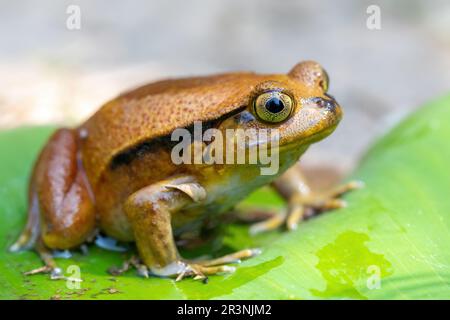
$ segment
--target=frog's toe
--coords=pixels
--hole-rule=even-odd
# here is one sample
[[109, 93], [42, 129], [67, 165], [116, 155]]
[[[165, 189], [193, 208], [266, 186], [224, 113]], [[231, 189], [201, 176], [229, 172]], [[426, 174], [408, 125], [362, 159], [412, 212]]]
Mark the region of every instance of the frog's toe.
[[179, 281], [186, 277], [191, 276], [196, 280], [206, 280], [208, 275], [212, 275], [224, 273], [233, 273], [236, 269], [236, 267], [227, 265], [233, 263], [240, 263], [241, 260], [250, 258], [260, 254], [261, 250], [256, 248], [254, 249], [247, 249], [243, 250], [220, 257], [215, 259], [207, 260], [198, 260], [187, 262], [179, 262], [176, 266], [183, 266], [177, 270], [177, 274], [176, 281]]
[[293, 195], [289, 200], [289, 205], [287, 211], [281, 213], [261, 222], [256, 223], [251, 226], [249, 230], [250, 234], [255, 234], [275, 230], [284, 225], [286, 225], [287, 230], [295, 230], [301, 221], [319, 212], [331, 210], [346, 207], [347, 203], [339, 197], [350, 191], [362, 188], [365, 184], [360, 181], [352, 181], [339, 186], [323, 194], [312, 194], [307, 196]]
[[[317, 196], [317, 200], [323, 200], [325, 203], [334, 200], [339, 200], [340, 197], [345, 194], [354, 190], [360, 189], [364, 187], [364, 182], [356, 180], [339, 185], [327, 192], [326, 192], [322, 195]], [[345, 202], [341, 200], [341, 201], [345, 206]]]
[[306, 197], [293, 197], [289, 202], [289, 208], [286, 220], [286, 225], [288, 230], [295, 230], [301, 221], [318, 213], [322, 212], [347, 207], [347, 202], [340, 198], [343, 194], [363, 187], [364, 183], [360, 181], [352, 181], [338, 186], [322, 194], [312, 194]]
[[255, 248], [251, 249], [246, 249], [233, 253], [214, 259], [208, 260], [203, 260], [195, 261], [195, 263], [206, 267], [221, 265], [232, 263], [239, 263], [242, 261], [241, 260], [250, 258], [260, 254], [261, 253], [261, 249]]
[[142, 263], [139, 258], [133, 255], [128, 259], [123, 262], [122, 266], [118, 267], [116, 266], [110, 267], [107, 272], [114, 276], [118, 276], [121, 275], [134, 267], [137, 271], [138, 275], [147, 278], [149, 277], [149, 271], [147, 267], [143, 264]]
[[206, 276], [225, 273], [231, 273], [235, 272], [236, 268], [232, 266], [225, 265], [221, 265], [207, 266], [199, 264], [193, 263], [189, 263], [184, 270], [177, 275], [176, 281], [179, 281], [186, 277], [192, 276], [195, 280], [200, 280], [207, 281], [208, 277]]
[[23, 274], [27, 276], [39, 274], [48, 274], [50, 275], [50, 279], [53, 280], [65, 279], [65, 278], [62, 272], [61, 268], [45, 265], [40, 267], [23, 273]]
[[253, 235], [264, 232], [275, 230], [282, 226], [283, 224], [286, 220], [286, 212], [282, 212], [282, 213], [274, 215], [274, 216], [261, 222], [256, 223], [252, 224], [250, 228], [249, 227], [249, 232], [252, 236]]
[[285, 221], [286, 225], [287, 230], [295, 230], [300, 222], [303, 218], [305, 214], [305, 207], [302, 205], [296, 205], [291, 207], [290, 206], [289, 211]]
[[336, 209], [346, 207], [347, 204], [345, 200], [340, 199], [341, 196], [351, 191], [359, 189], [364, 187], [364, 183], [361, 181], [350, 181], [350, 182], [340, 185], [334, 188], [329, 191], [322, 194], [313, 194], [307, 197], [295, 199], [298, 203], [316, 210], [320, 211], [324, 211]]
[[22, 273], [27, 276], [38, 274], [44, 274], [51, 273], [53, 269], [49, 266], [47, 265], [46, 265], [39, 267]]
[[331, 190], [331, 196], [337, 198], [335, 197], [339, 197], [347, 192], [363, 188], [365, 185], [364, 181], [358, 180], [352, 180], [352, 181], [342, 184]]

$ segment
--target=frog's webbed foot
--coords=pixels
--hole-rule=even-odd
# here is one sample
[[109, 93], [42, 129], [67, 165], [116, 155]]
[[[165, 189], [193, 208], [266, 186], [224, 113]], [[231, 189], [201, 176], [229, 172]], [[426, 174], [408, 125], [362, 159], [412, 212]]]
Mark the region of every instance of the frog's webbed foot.
[[[308, 192], [306, 195], [299, 192], [292, 192], [287, 196], [288, 206], [287, 210], [270, 218], [266, 220], [252, 225], [250, 229], [250, 234], [255, 234], [276, 229], [285, 224], [288, 230], [295, 230], [300, 222], [304, 219], [325, 211], [341, 208], [346, 206], [346, 202], [339, 197], [348, 192], [362, 187], [363, 183], [359, 181], [352, 181], [341, 185], [325, 193], [316, 193]], [[284, 192], [287, 193], [285, 188]]]
[[176, 281], [179, 281], [186, 277], [191, 276], [196, 280], [207, 281], [207, 276], [216, 274], [225, 273], [233, 273], [236, 269], [235, 267], [227, 265], [234, 263], [240, 263], [242, 259], [247, 259], [255, 256], [261, 253], [261, 249], [246, 249], [240, 251], [217, 258], [215, 259], [205, 260], [182, 261], [178, 263], [184, 264], [185, 267], [180, 269], [176, 276]]

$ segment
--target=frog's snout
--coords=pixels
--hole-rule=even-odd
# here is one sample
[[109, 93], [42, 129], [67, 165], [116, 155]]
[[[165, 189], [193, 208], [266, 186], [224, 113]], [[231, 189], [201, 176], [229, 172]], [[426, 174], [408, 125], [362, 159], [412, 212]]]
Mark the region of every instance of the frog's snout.
[[312, 102], [318, 107], [334, 113], [340, 113], [341, 109], [341, 108], [335, 99], [331, 96], [327, 96], [327, 98], [318, 97], [314, 98], [312, 98]]

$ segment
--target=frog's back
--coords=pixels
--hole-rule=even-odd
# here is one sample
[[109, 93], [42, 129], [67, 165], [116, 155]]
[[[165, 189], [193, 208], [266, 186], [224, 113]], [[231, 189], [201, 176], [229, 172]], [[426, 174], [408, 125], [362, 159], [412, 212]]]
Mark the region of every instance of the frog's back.
[[142, 143], [169, 134], [175, 129], [189, 126], [195, 121], [208, 121], [216, 119], [248, 103], [248, 92], [268, 75], [259, 75], [252, 73], [229, 73], [215, 76], [165, 80], [149, 84], [126, 93], [107, 103], [80, 127], [81, 136], [86, 136], [82, 140], [81, 147], [85, 169], [91, 183], [95, 186], [102, 173], [117, 155]]

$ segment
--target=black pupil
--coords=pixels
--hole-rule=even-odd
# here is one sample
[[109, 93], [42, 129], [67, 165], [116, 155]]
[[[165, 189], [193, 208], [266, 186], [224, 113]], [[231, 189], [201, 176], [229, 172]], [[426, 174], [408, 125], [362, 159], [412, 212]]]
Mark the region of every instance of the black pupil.
[[265, 106], [268, 111], [272, 113], [277, 113], [281, 112], [284, 108], [284, 104], [282, 100], [276, 97], [273, 97], [266, 102]]

